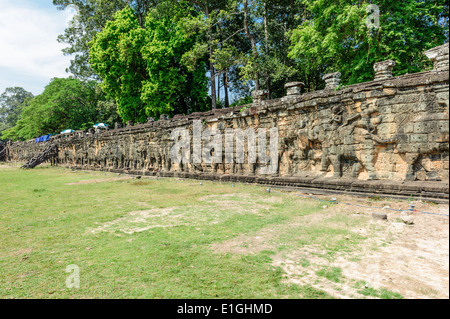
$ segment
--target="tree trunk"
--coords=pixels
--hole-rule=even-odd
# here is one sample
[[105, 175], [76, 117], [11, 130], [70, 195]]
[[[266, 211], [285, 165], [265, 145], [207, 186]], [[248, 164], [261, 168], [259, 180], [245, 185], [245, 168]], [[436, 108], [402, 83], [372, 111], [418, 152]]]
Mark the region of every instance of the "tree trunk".
[[[252, 47], [252, 49], [255, 61], [256, 69], [258, 68], [257, 65], [258, 54], [255, 37], [253, 35], [249, 30], [248, 19], [248, 0], [244, 0], [244, 27], [246, 36], [250, 39]], [[257, 70], [255, 73], [255, 90], [259, 90], [260, 89], [259, 82], [259, 75]]]
[[216, 77], [215, 70], [212, 61], [212, 47], [210, 50], [210, 71], [211, 89], [212, 108], [212, 109], [216, 109], [217, 107], [216, 87], [215, 79]]
[[[268, 22], [267, 7], [267, 3], [265, 0], [264, 5], [264, 21], [265, 41], [265, 53], [267, 57], [269, 53], [269, 41]], [[267, 94], [269, 101], [271, 98], [271, 82], [269, 70], [266, 74], [266, 87], [268, 94], [268, 96]]]
[[[217, 107], [216, 87], [215, 78], [216, 77], [215, 70], [213, 64], [213, 50], [212, 46], [210, 45], [209, 50], [210, 70], [211, 91], [212, 107], [212, 109], [216, 109]], [[211, 44], [212, 40], [212, 29], [210, 25], [209, 28], [209, 40], [210, 44]], [[209, 19], [209, 10], [207, 6], [205, 8], [206, 17]]]
[[224, 75], [223, 82], [224, 80], [224, 87], [225, 95], [224, 108], [228, 108], [229, 106], [228, 86], [228, 70], [225, 70]]
[[221, 87], [220, 78], [220, 73], [218, 73], [217, 76], [217, 100], [220, 101], [221, 97], [220, 91]]

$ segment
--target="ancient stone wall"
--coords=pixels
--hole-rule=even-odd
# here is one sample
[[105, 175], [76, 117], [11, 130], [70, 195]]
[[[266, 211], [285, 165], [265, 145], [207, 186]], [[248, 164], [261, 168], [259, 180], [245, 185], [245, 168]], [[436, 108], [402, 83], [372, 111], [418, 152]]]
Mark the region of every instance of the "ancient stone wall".
[[[379, 189], [393, 184], [389, 192], [399, 183], [406, 181], [416, 182], [416, 192], [424, 192], [424, 183], [418, 185], [417, 181], [427, 182], [427, 186], [439, 188], [436, 192], [448, 195], [449, 165], [449, 87], [448, 44], [425, 52], [435, 63], [435, 70], [392, 78], [392, 69], [395, 65], [395, 61], [385, 61], [375, 64], [375, 80], [338, 89], [340, 73], [335, 73], [324, 76], [327, 85], [325, 90], [300, 95], [301, 82], [295, 82], [286, 84], [287, 96], [276, 100], [264, 100], [265, 91], [254, 92], [254, 103], [245, 107], [222, 109], [168, 119], [164, 116], [158, 122], [151, 119], [145, 124], [128, 125], [98, 134], [83, 132], [55, 136], [45, 143], [31, 141], [8, 144], [6, 155], [8, 161], [26, 161], [48, 147], [48, 143], [59, 143], [58, 155], [52, 160], [53, 164], [82, 169], [91, 169], [138, 174], [250, 181], [283, 185], [340, 189], [363, 187]], [[254, 164], [248, 160], [248, 144], [246, 148], [244, 163], [217, 161], [210, 163], [189, 161], [178, 165], [169, 154], [176, 141], [170, 136], [175, 130], [186, 129], [193, 134], [194, 121], [201, 121], [202, 130], [215, 130], [222, 134], [222, 146], [224, 150], [232, 141], [226, 138], [225, 130], [253, 128], [255, 132], [263, 128], [267, 130], [276, 129], [278, 133], [277, 171], [267, 175], [264, 170], [268, 164], [266, 159], [258, 158]], [[191, 141], [191, 158], [195, 146]], [[369, 183], [364, 181], [383, 181]], [[203, 144], [209, 143], [205, 138]]]

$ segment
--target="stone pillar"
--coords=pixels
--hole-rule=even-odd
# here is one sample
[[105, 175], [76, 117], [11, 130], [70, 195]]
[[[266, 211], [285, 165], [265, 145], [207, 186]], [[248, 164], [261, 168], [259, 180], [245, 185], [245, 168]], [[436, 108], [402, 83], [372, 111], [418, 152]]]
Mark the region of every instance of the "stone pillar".
[[449, 69], [449, 43], [446, 43], [446, 44], [433, 48], [424, 52], [424, 53], [429, 59], [433, 61], [434, 65], [433, 71], [448, 71]]
[[116, 130], [121, 128], [121, 123], [117, 122], [115, 122], [115, 128]]
[[260, 104], [265, 97], [267, 97], [268, 91], [266, 90], [256, 90], [252, 92], [253, 102], [255, 104]]
[[375, 76], [374, 80], [381, 80], [388, 79], [393, 77], [392, 72], [393, 69], [396, 63], [395, 61], [391, 60], [385, 60], [387, 61], [378, 62], [374, 64]]
[[287, 96], [292, 96], [301, 95], [301, 88], [306, 85], [302, 82], [290, 82], [284, 85], [287, 91]]
[[334, 90], [338, 88], [339, 87], [341, 74], [340, 72], [335, 72], [333, 73], [325, 74], [322, 78], [326, 83], [325, 91], [326, 90]]

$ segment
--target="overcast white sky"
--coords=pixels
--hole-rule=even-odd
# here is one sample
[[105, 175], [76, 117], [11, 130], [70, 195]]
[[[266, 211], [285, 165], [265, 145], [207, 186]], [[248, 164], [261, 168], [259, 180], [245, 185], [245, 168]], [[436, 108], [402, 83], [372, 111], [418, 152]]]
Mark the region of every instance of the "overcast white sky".
[[20, 86], [36, 95], [41, 93], [53, 77], [66, 77], [70, 75], [64, 71], [70, 64], [71, 56], [64, 56], [61, 50], [68, 45], [57, 43], [57, 36], [63, 33], [75, 10], [58, 11], [51, 0], [0, 0], [0, 95], [8, 87]]

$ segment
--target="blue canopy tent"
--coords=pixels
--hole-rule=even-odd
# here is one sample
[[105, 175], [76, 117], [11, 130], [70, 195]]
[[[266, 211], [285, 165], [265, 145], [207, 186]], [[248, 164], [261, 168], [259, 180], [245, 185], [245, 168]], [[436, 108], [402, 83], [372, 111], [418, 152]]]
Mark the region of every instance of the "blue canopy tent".
[[36, 143], [45, 142], [49, 140], [51, 139], [49, 138], [53, 135], [49, 134], [47, 135], [46, 135], [36, 138], [35, 141]]
[[74, 130], [70, 129], [66, 130], [65, 130], [60, 133], [62, 134], [67, 134], [75, 132]]

